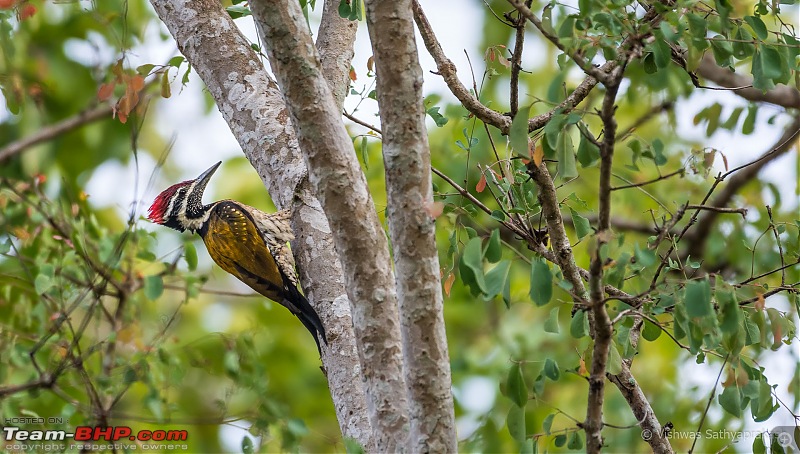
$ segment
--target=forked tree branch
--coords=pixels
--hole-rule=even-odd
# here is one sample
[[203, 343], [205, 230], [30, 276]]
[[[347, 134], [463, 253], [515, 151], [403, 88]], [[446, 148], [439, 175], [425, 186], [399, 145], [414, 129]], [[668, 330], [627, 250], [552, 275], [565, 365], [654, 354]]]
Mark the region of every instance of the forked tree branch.
[[269, 56], [271, 66], [279, 83], [307, 165], [310, 179], [330, 225], [336, 249], [345, 273], [345, 286], [350, 299], [359, 355], [367, 392], [369, 417], [374, 431], [375, 451], [393, 452], [404, 448], [407, 439], [408, 406], [403, 370], [401, 340], [394, 275], [391, 264], [387, 241], [364, 176], [353, 150], [353, 145], [342, 120], [341, 112], [322, 73], [319, 59], [299, 3], [293, 0], [270, 1], [263, 0], [249, 2]]
[[339, 424], [344, 436], [353, 438], [368, 449], [373, 447], [373, 434], [367, 415], [367, 401], [352, 327], [353, 323], [342, 270], [334, 250], [331, 230], [306, 177], [307, 171], [280, 91], [274, 81], [270, 79], [257, 55], [220, 3], [212, 0], [192, 0], [183, 2], [152, 0], [154, 8], [175, 39], [180, 50], [201, 77], [242, 149], [265, 183], [278, 207], [294, 207], [292, 222], [297, 237], [293, 249], [297, 258], [302, 286], [326, 326], [331, 348], [324, 349], [322, 358]]

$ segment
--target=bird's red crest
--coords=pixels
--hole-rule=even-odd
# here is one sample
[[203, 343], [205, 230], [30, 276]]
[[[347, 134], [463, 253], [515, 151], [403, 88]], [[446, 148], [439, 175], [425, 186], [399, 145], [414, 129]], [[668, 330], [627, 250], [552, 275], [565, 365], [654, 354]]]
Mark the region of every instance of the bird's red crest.
[[173, 185], [161, 192], [155, 199], [149, 209], [147, 218], [151, 221], [160, 224], [165, 223], [165, 216], [167, 208], [169, 207], [170, 201], [179, 188], [191, 182], [192, 181], [185, 181]]

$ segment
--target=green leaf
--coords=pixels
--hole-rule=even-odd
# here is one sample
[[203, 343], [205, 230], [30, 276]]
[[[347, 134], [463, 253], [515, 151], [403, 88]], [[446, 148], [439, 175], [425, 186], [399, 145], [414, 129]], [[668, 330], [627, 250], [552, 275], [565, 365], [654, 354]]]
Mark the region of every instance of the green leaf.
[[516, 405], [512, 405], [507, 416], [507, 425], [509, 432], [513, 439], [520, 443], [524, 442], [526, 437], [525, 416], [524, 408]]
[[503, 260], [485, 275], [486, 293], [485, 299], [489, 300], [502, 292], [507, 281], [511, 263], [509, 260]]
[[582, 134], [581, 133], [581, 138], [577, 152], [577, 157], [582, 167], [586, 168], [596, 163], [600, 158], [599, 148]]
[[364, 163], [365, 169], [369, 170], [369, 157], [367, 143], [367, 137], [362, 135], [359, 147], [359, 152], [362, 162]]
[[570, 208], [571, 217], [573, 221], [574, 228], [579, 239], [581, 239], [586, 236], [592, 233], [591, 225], [587, 218], [580, 216], [574, 209]]
[[654, 155], [653, 161], [658, 167], [667, 163], [667, 157], [663, 153], [664, 146], [662, 141], [657, 138], [653, 140], [652, 144]]
[[583, 310], [578, 310], [572, 318], [570, 325], [570, 335], [574, 338], [578, 339], [584, 337], [588, 334], [589, 329], [587, 312]]
[[185, 61], [184, 57], [180, 55], [179, 55], [172, 58], [168, 61], [168, 65], [177, 68]]
[[689, 32], [692, 37], [691, 42], [694, 47], [698, 50], [702, 50], [708, 47], [708, 43], [706, 40], [708, 22], [702, 17], [693, 13], [688, 13], [685, 17], [687, 18], [689, 27]]
[[671, 42], [675, 43], [680, 38], [680, 34], [675, 32], [672, 26], [666, 21], [660, 21], [659, 28], [664, 37]]
[[566, 442], [567, 438], [565, 434], [558, 434], [554, 439], [554, 443], [556, 447], [563, 447]]
[[507, 378], [506, 387], [508, 393], [508, 397], [519, 407], [523, 407], [527, 404], [528, 396], [527, 391], [521, 369], [519, 363], [514, 363], [509, 370]]
[[46, 293], [49, 289], [53, 287], [54, 284], [52, 278], [44, 274], [38, 274], [34, 280], [34, 287], [37, 294], [42, 294]]
[[576, 163], [574, 146], [569, 132], [569, 128], [564, 128], [559, 135], [557, 140], [556, 153], [558, 161], [558, 168], [559, 176], [564, 180], [575, 179], [578, 175], [576, 167]]
[[734, 35], [734, 41], [731, 43], [734, 57], [740, 60], [743, 60], [754, 54], [755, 48], [753, 41], [753, 37], [748, 30], [743, 27], [738, 27]]
[[734, 52], [731, 44], [723, 35], [716, 35], [710, 41], [715, 60], [718, 65], [724, 67], [730, 67], [733, 65], [731, 58]]
[[144, 278], [144, 293], [147, 298], [152, 301], [158, 299], [162, 295], [163, 291], [163, 278], [159, 275], [152, 275]]
[[227, 350], [224, 355], [223, 360], [223, 364], [226, 372], [231, 376], [236, 377], [240, 371], [240, 367], [239, 356], [236, 351], [232, 350]]
[[636, 264], [644, 268], [648, 268], [652, 266], [656, 263], [656, 257], [655, 252], [647, 248], [641, 249], [638, 244], [635, 245], [634, 256], [636, 259]]
[[254, 447], [251, 438], [248, 436], [244, 436], [241, 443], [241, 446], [243, 454], [252, 454], [256, 451], [254, 451]]
[[505, 221], [505, 214], [500, 210], [493, 210], [490, 215], [491, 217], [499, 222], [501, 222]]
[[555, 414], [548, 414], [544, 419], [542, 423], [543, 429], [546, 435], [549, 435], [551, 431], [552, 424], [555, 416]]
[[363, 447], [356, 439], [349, 437], [344, 437], [344, 445], [346, 454], [365, 454], [365, 451]]
[[746, 117], [742, 126], [742, 133], [746, 135], [752, 134], [754, 132], [754, 128], [757, 116], [758, 109], [756, 105], [752, 104], [748, 107], [748, 113]]
[[156, 395], [151, 394], [145, 397], [145, 405], [151, 412], [158, 421], [163, 421], [163, 407], [161, 399]]
[[437, 127], [442, 127], [448, 123], [449, 119], [445, 117], [439, 113], [440, 107], [435, 106], [426, 110], [426, 112], [434, 121]]
[[644, 326], [642, 332], [642, 337], [651, 342], [655, 341], [661, 334], [661, 328], [649, 321], [645, 319]]
[[552, 297], [552, 274], [550, 269], [546, 262], [541, 258], [535, 258], [532, 262], [531, 268], [530, 291], [530, 296], [536, 305], [541, 306], [546, 305]]
[[736, 107], [732, 112], [730, 116], [721, 126], [723, 128], [727, 130], [733, 130], [737, 125], [740, 117], [743, 111], [743, 107]]
[[684, 301], [688, 318], [699, 318], [708, 316], [713, 314], [713, 310], [711, 306], [710, 287], [708, 279], [689, 281], [686, 285]]
[[513, 150], [518, 154], [526, 158], [529, 158], [528, 145], [528, 121], [530, 109], [530, 106], [525, 108], [520, 108], [512, 121], [509, 131], [509, 141]]
[[655, 32], [655, 38], [656, 38], [652, 44], [654, 63], [658, 69], [663, 69], [670, 65], [672, 51], [666, 40], [661, 33]]
[[137, 73], [143, 76], [145, 76], [149, 75], [152, 70], [155, 66], [154, 64], [143, 64], [145, 65], [141, 65], [136, 68]]
[[557, 381], [560, 377], [560, 371], [557, 362], [551, 358], [546, 358], [543, 370], [545, 376], [553, 381]]
[[196, 269], [198, 262], [198, 258], [196, 249], [193, 243], [189, 242], [184, 245], [184, 257], [188, 267], [189, 271], [193, 271]]
[[341, 0], [338, 9], [339, 16], [346, 19], [350, 16], [351, 12], [351, 8], [350, 3], [348, 0]]
[[765, 445], [763, 439], [763, 434], [759, 434], [754, 440], [754, 441], [752, 445], [752, 450], [753, 454], [764, 454], [766, 451]]
[[753, 87], [765, 91], [774, 87], [774, 79], [780, 78], [782, 74], [780, 56], [773, 48], [766, 46], [762, 46], [757, 48], [753, 57], [751, 70], [753, 77]]
[[560, 328], [558, 320], [559, 310], [559, 306], [556, 306], [550, 311], [548, 319], [545, 321], [544, 328], [545, 332], [557, 334], [560, 332]]
[[731, 386], [725, 389], [718, 397], [718, 400], [723, 409], [735, 417], [741, 417], [741, 398], [739, 390], [736, 386]]
[[606, 366], [606, 372], [610, 374], [615, 375], [621, 373], [622, 369], [622, 360], [614, 342], [613, 341], [609, 347], [609, 351], [608, 360]]
[[242, 5], [232, 5], [234, 6], [227, 7], [226, 10], [232, 19], [235, 19], [252, 15], [252, 14], [249, 8]]
[[568, 444], [567, 442], [567, 447], [572, 450], [579, 450], [583, 448], [583, 439], [581, 433], [577, 431], [575, 431], [570, 434]]
[[481, 239], [478, 237], [473, 237], [467, 244], [464, 249], [462, 260], [465, 266], [472, 271], [474, 277], [474, 281], [481, 293], [488, 294], [484, 277], [482, 258]]
[[502, 252], [500, 238], [500, 233], [498, 228], [495, 228], [492, 232], [484, 250], [484, 254], [486, 259], [491, 263], [497, 263], [502, 257]]
[[762, 20], [757, 16], [745, 16], [744, 21], [751, 27], [758, 38], [765, 41], [768, 37], [768, 31], [766, 26]]

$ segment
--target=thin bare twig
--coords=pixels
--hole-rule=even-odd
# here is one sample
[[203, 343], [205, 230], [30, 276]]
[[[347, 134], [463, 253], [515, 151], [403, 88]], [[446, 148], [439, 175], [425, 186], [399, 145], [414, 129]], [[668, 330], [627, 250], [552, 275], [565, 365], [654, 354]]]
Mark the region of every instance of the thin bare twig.
[[105, 118], [111, 119], [113, 107], [109, 105], [101, 105], [49, 126], [44, 127], [32, 135], [11, 143], [0, 149], [0, 164], [28, 148], [38, 144], [52, 139], [60, 135], [86, 124]]

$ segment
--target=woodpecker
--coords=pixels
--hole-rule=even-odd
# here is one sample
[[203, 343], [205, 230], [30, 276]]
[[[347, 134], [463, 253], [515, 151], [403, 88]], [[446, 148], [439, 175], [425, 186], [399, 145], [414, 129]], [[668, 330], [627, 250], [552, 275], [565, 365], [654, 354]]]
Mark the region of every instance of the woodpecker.
[[290, 216], [289, 210], [281, 210], [270, 214], [232, 200], [221, 200], [204, 206], [202, 197], [208, 182], [222, 162], [218, 162], [195, 179], [181, 182], [171, 186], [157, 196], [148, 211], [148, 220], [181, 231], [199, 232], [210, 255], [215, 263], [257, 292], [289, 309], [311, 333], [321, 354], [320, 339], [327, 344], [324, 328], [316, 312], [298, 288], [294, 258], [287, 244], [295, 238], [289, 222]]

